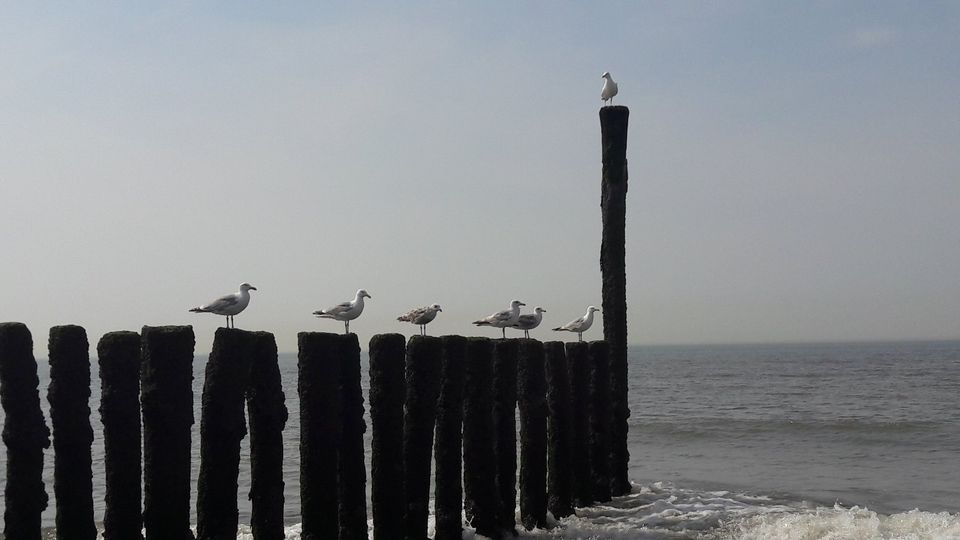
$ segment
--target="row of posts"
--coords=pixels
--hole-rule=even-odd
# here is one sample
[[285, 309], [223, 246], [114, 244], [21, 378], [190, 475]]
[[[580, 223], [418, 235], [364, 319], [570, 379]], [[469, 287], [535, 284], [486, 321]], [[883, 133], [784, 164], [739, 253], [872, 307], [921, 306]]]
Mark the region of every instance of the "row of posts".
[[[382, 334], [370, 340], [371, 495], [374, 539], [427, 539], [432, 460], [435, 464], [435, 540], [461, 539], [464, 516], [478, 534], [493, 538], [516, 534], [517, 476], [518, 472], [516, 409], [520, 409], [519, 500], [521, 525], [527, 529], [548, 527], [547, 510], [559, 520], [575, 510], [629, 491], [618, 488], [617, 469], [612, 411], [622, 406], [611, 391], [610, 351], [606, 341], [567, 344], [523, 339], [496, 340], [456, 336], [404, 338], [401, 334]], [[142, 333], [120, 332], [105, 334], [97, 346], [102, 390], [100, 413], [104, 431], [106, 490], [103, 539], [142, 539], [142, 527], [148, 540], [194, 538], [190, 528], [191, 427], [194, 421], [192, 381], [195, 340], [191, 326], [144, 327]], [[197, 490], [197, 539], [234, 539], [238, 529], [237, 495], [241, 439], [250, 431], [252, 534], [258, 540], [284, 539], [283, 431], [287, 418], [273, 334], [220, 328], [206, 367], [202, 396], [200, 466]], [[368, 539], [363, 397], [360, 380], [360, 349], [356, 334], [300, 333], [297, 388], [300, 401], [300, 490], [303, 539]], [[57, 539], [93, 540], [97, 537], [92, 500], [89, 348], [85, 331], [76, 325], [52, 328], [49, 341], [50, 382], [48, 396], [53, 433]], [[0, 323], [0, 399], [6, 415], [2, 438], [7, 448], [5, 539], [40, 539], [40, 516], [48, 502], [42, 478], [43, 450], [51, 441], [40, 407], [37, 368], [30, 331], [20, 323]]]

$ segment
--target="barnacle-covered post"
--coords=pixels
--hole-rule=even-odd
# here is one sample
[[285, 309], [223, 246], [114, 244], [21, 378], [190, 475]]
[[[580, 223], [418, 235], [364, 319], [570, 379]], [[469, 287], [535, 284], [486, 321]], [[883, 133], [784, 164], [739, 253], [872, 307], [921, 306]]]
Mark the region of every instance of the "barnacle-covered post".
[[498, 501], [498, 526], [508, 533], [516, 535], [516, 478], [517, 460], [516, 445], [517, 367], [519, 340], [515, 339], [495, 341], [494, 368], [494, 433], [497, 461], [496, 473]]
[[435, 455], [436, 468], [435, 479], [435, 507], [436, 529], [434, 540], [460, 540], [462, 536], [462, 469], [461, 465], [463, 410], [464, 378], [467, 338], [460, 336], [450, 335], [441, 337], [442, 348], [441, 388], [437, 409]]
[[589, 431], [589, 445], [591, 481], [594, 501], [607, 502], [611, 500], [610, 455], [610, 428], [611, 424], [610, 409], [610, 401], [609, 347], [606, 341], [594, 341], [589, 343], [589, 392], [590, 408]]
[[403, 529], [405, 492], [403, 482], [403, 460], [398, 458], [397, 451], [403, 445], [403, 405], [405, 397], [405, 338], [400, 333], [374, 335], [370, 340], [369, 351], [370, 389], [369, 394], [372, 429], [371, 478], [371, 498], [374, 540], [395, 540]]
[[476, 530], [477, 534], [492, 538], [500, 537], [497, 522], [498, 507], [496, 489], [496, 479], [493, 473], [496, 469], [496, 456], [492, 434], [494, 429], [493, 410], [493, 343], [489, 338], [474, 337], [468, 339], [466, 352], [463, 431], [463, 449], [464, 513], [469, 524]]
[[548, 508], [555, 518], [559, 519], [573, 514], [573, 478], [572, 474], [573, 438], [573, 411], [568, 367], [564, 344], [558, 341], [544, 343], [545, 353], [547, 392], [547, 404], [549, 417], [548, 438]]
[[520, 343], [518, 362], [518, 379], [521, 447], [520, 464], [520, 508], [521, 522], [526, 530], [547, 527], [546, 471], [547, 457], [547, 413], [544, 350], [542, 342], [531, 339], [522, 339]]
[[342, 335], [340, 342], [339, 360], [341, 364], [340, 371], [340, 386], [342, 429], [338, 467], [339, 531], [339, 540], [367, 540], [368, 534], [366, 499], [366, 471], [364, 455], [364, 434], [366, 426], [363, 416], [364, 412], [364, 402], [361, 386], [360, 350], [357, 334]]
[[403, 456], [406, 498], [405, 535], [406, 540], [422, 540], [427, 538], [431, 460], [437, 400], [440, 386], [442, 343], [439, 338], [427, 336], [412, 336], [407, 345], [405, 379], [407, 388], [404, 419]]
[[584, 342], [566, 343], [566, 352], [571, 390], [572, 425], [573, 439], [571, 470], [572, 474], [573, 498], [575, 506], [580, 507], [590, 506], [593, 502], [593, 492], [590, 473], [589, 434], [589, 365], [588, 344]]

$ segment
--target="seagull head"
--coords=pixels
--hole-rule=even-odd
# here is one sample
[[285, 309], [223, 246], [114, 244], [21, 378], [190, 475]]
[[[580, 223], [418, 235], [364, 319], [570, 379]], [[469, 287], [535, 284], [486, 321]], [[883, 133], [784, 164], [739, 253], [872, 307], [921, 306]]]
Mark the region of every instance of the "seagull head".
[[431, 309], [435, 311], [442, 311], [442, 309], [440, 305], [435, 303], [431, 305], [430, 308]]
[[592, 305], [588, 307], [588, 312], [592, 312], [601, 311], [600, 308], [593, 306]]
[[609, 79], [611, 78], [611, 76], [609, 72], [604, 72], [600, 78]]
[[541, 307], [540, 308], [539, 306], [535, 308], [536, 313], [544, 313], [547, 311]]
[[239, 287], [241, 291], [257, 290], [256, 287], [255, 287], [250, 284], [246, 282], [244, 282]]
[[364, 297], [368, 298], [372, 298], [365, 289], [359, 289], [356, 294], [357, 297], [360, 298]]
[[526, 304], [518, 300], [513, 300], [511, 303], [511, 307], [513, 308], [517, 308], [521, 306], [525, 306]]

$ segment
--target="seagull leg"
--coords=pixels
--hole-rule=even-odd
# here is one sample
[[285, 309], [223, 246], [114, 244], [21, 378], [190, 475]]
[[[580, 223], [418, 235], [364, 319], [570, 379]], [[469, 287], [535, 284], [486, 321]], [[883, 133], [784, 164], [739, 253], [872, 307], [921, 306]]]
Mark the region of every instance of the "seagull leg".
[[505, 338], [505, 327], [503, 327], [502, 330], [502, 336], [504, 340]]
[[582, 332], [578, 332], [578, 342], [582, 342]]
[[349, 334], [349, 321], [345, 321], [345, 334]]

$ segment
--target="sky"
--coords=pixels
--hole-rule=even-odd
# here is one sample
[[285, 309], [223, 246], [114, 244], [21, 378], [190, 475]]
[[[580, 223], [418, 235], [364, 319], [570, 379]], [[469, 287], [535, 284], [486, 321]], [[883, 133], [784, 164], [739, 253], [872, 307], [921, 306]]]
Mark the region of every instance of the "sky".
[[[934, 339], [960, 338], [960, 4], [953, 2], [848, 1], [363, 3], [287, 2], [0, 2], [0, 320], [28, 323], [42, 357], [50, 326], [75, 323], [86, 327], [92, 347], [104, 332], [170, 324], [193, 324], [199, 352], [209, 351], [220, 317], [186, 311], [249, 282], [258, 288], [237, 327], [275, 332], [281, 351], [295, 352], [298, 331], [342, 331], [341, 323], [313, 319], [311, 312], [351, 298], [359, 287], [373, 295], [360, 319], [350, 324], [364, 345], [375, 333], [417, 330], [394, 319], [407, 309], [436, 302], [445, 310], [429, 327], [431, 334], [499, 335], [469, 323], [519, 300], [548, 310], [536, 338], [557, 339], [549, 329], [579, 316], [589, 304], [600, 305], [600, 74], [609, 70], [621, 88], [615, 102], [630, 107], [627, 260], [629, 342], [637, 344]], [[599, 322], [586, 337], [603, 336]]]

